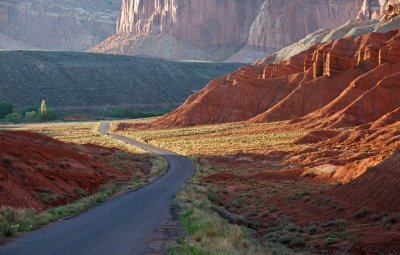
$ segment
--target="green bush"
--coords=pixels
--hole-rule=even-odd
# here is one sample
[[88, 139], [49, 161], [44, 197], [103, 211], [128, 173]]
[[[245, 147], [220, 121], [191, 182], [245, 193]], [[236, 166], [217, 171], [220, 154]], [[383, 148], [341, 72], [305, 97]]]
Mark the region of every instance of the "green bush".
[[13, 113], [13, 105], [9, 103], [5, 102], [0, 102], [0, 119], [3, 119], [8, 115], [12, 113]]
[[27, 122], [39, 122], [41, 118], [40, 116], [41, 115], [37, 113], [39, 112], [33, 111], [25, 113], [24, 120]]
[[41, 108], [35, 105], [28, 105], [30, 106], [25, 106], [22, 108], [21, 109], [19, 112], [23, 117], [27, 112], [31, 112], [36, 111]]
[[19, 123], [23, 121], [23, 118], [21, 114], [17, 112], [14, 112], [14, 113], [6, 115], [5, 117], [5, 121], [9, 123]]

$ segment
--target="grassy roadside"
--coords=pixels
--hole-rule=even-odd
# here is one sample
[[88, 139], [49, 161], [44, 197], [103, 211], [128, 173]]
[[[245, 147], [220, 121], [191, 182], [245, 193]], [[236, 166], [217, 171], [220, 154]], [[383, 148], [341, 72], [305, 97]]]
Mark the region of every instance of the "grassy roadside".
[[[163, 158], [150, 153], [146, 153], [138, 148], [124, 143], [98, 133], [98, 127], [99, 123], [67, 123], [69, 124], [49, 125], [32, 125], [8, 126], [2, 129], [15, 130], [27, 130], [46, 134], [63, 141], [81, 144], [90, 143], [108, 147], [117, 149], [112, 161], [106, 163], [111, 167], [132, 173], [132, 178], [128, 180], [114, 180], [106, 184], [101, 186], [96, 194], [88, 194], [86, 190], [78, 189], [74, 192], [79, 193], [85, 197], [69, 204], [51, 208], [41, 213], [37, 214], [31, 209], [24, 209], [4, 207], [0, 207], [0, 240], [37, 229], [43, 226], [56, 221], [74, 216], [109, 200], [122, 193], [138, 189], [152, 181], [157, 177], [163, 174], [167, 169], [167, 161]], [[150, 165], [150, 169], [144, 175], [140, 170], [140, 166], [144, 164]]]
[[228, 220], [223, 218], [216, 212], [216, 208], [210, 201], [209, 197], [210, 191], [210, 187], [200, 184], [198, 181], [205, 170], [201, 165], [197, 164], [197, 170], [195, 175], [185, 189], [178, 194], [176, 199], [179, 207], [179, 219], [184, 229], [188, 235], [177, 240], [177, 244], [170, 247], [167, 251], [167, 255], [179, 255], [177, 254], [194, 255], [218, 254], [247, 255], [268, 254], [259, 242], [251, 237], [255, 232], [247, 228], [237, 225], [230, 224]]

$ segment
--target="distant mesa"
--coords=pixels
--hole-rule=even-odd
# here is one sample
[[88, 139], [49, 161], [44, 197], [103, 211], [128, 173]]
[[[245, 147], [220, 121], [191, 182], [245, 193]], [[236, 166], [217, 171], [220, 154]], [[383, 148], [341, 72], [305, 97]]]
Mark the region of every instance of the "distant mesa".
[[2, 0], [0, 3], [0, 49], [29, 49], [52, 50], [61, 50], [84, 51], [95, 44], [98, 43], [114, 33], [120, 6], [122, 0], [59, 0], [55, 1], [51, 0], [44, 0], [40, 1], [34, 0]]

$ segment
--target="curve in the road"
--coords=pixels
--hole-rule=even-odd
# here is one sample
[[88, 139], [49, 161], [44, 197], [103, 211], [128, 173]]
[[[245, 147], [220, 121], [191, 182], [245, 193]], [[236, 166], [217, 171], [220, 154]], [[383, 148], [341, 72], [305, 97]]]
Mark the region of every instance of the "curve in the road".
[[[59, 222], [20, 237], [0, 246], [0, 255], [129, 255], [150, 254], [149, 240], [156, 239], [159, 234], [156, 230], [165, 225], [171, 216], [170, 208], [174, 196], [177, 192], [193, 174], [195, 169], [193, 162], [188, 159], [173, 152], [142, 143], [127, 137], [115, 134], [109, 134], [111, 137], [160, 155], [166, 158], [169, 163], [169, 169], [167, 173], [156, 181], [141, 189], [116, 198], [104, 204], [70, 219]], [[103, 134], [107, 134], [109, 129], [109, 123], [102, 123], [99, 130]]]

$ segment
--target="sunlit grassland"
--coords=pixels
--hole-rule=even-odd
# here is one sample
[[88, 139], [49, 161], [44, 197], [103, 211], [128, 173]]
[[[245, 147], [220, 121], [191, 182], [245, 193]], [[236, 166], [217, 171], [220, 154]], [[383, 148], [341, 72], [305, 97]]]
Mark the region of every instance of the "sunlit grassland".
[[27, 131], [35, 132], [50, 136], [61, 141], [70, 143], [85, 144], [93, 144], [106, 147], [112, 147], [117, 148], [124, 151], [132, 153], [143, 153], [144, 151], [138, 148], [112, 138], [105, 136], [101, 135], [98, 131], [100, 122], [56, 122], [54, 123], [23, 124], [9, 125], [0, 125], [0, 130]]
[[302, 146], [291, 143], [293, 140], [304, 135], [307, 131], [282, 129], [282, 124], [278, 122], [276, 123], [254, 124], [232, 123], [182, 128], [162, 129], [140, 130], [136, 131], [132, 130], [127, 130], [119, 133], [144, 141], [188, 156], [195, 155], [217, 155], [239, 153], [261, 153], [273, 150], [289, 151]]

